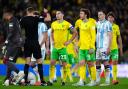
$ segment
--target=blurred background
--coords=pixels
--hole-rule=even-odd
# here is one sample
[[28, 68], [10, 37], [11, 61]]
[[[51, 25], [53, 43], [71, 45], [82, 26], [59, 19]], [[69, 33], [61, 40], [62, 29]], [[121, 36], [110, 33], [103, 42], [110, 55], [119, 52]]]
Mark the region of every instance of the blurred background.
[[[2, 49], [1, 49], [4, 42], [5, 37], [4, 36], [6, 35], [4, 30], [3, 27], [4, 25], [2, 21], [2, 16], [4, 9], [5, 9], [9, 8], [14, 10], [14, 15], [20, 20], [21, 17], [24, 16], [25, 13], [24, 12], [27, 7], [31, 6], [38, 10], [40, 12], [42, 12], [44, 8], [48, 9], [53, 21], [55, 18], [55, 12], [57, 9], [61, 9], [64, 10], [65, 14], [65, 17], [69, 19], [74, 26], [75, 21], [79, 18], [79, 12], [80, 8], [84, 7], [85, 8], [89, 9], [91, 12], [91, 17], [97, 20], [97, 13], [98, 9], [102, 9], [106, 10], [106, 12], [112, 11], [115, 13], [116, 19], [115, 19], [117, 24], [121, 27], [120, 28], [123, 44], [123, 50], [124, 54], [123, 56], [119, 58], [118, 73], [118, 77], [128, 77], [128, 40], [128, 0], [0, 0], [0, 57], [3, 57], [2, 56]], [[5, 75], [6, 71], [5, 70], [5, 65], [3, 65], [2, 60], [0, 60], [0, 75]], [[23, 70], [24, 60], [23, 58], [20, 58], [20, 60], [17, 60], [18, 65], [19, 69]], [[48, 68], [47, 61], [47, 60], [45, 62], [44, 68]], [[47, 69], [44, 74], [44, 75], [48, 75], [49, 72], [48, 69]], [[50, 23], [47, 24], [50, 29]], [[51, 58], [47, 57], [45, 58], [48, 59], [50, 59]], [[58, 67], [57, 67], [58, 69], [60, 68]], [[3, 58], [0, 58], [1, 59]]]

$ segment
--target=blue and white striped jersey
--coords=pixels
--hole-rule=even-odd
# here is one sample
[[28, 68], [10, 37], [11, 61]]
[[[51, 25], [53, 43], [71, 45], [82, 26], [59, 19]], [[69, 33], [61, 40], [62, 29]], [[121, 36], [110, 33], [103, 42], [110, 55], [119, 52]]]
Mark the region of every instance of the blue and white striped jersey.
[[[45, 32], [47, 32], [47, 27], [45, 23], [41, 22], [39, 22], [38, 25], [38, 40], [41, 45], [41, 43], [44, 37], [43, 34]], [[45, 46], [44, 44], [43, 49]]]
[[96, 47], [99, 48], [106, 48], [104, 49], [108, 48], [109, 44], [109, 39], [108, 32], [111, 32], [112, 30], [112, 25], [109, 21], [105, 20], [101, 21], [98, 21], [96, 25], [97, 30], [96, 41]]

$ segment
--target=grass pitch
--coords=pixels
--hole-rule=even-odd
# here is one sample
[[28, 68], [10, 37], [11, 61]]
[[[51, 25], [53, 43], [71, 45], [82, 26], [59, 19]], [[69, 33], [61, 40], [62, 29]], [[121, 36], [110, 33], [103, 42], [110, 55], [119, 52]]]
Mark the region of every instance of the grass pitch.
[[[79, 87], [81, 86], [76, 87], [71, 85], [75, 83], [79, 80], [78, 78], [74, 78], [74, 82], [70, 83], [72, 82], [67, 82], [69, 81], [68, 79], [65, 86], [61, 86], [61, 81], [59, 77], [58, 78], [57, 83], [53, 83], [55, 84], [52, 86], [16, 86], [12, 85], [8, 86], [3, 86], [2, 84], [4, 77], [5, 76], [0, 76], [0, 89], [128, 89], [128, 79], [126, 78], [119, 78], [118, 81], [119, 79], [119, 84], [117, 85], [104, 86], [100, 87], [102, 86], [94, 86], [92, 87], [86, 86]], [[105, 81], [104, 80], [103, 78], [101, 82]], [[87, 82], [89, 82], [89, 79], [87, 79]], [[47, 80], [48, 80], [47, 76], [46, 79]]]

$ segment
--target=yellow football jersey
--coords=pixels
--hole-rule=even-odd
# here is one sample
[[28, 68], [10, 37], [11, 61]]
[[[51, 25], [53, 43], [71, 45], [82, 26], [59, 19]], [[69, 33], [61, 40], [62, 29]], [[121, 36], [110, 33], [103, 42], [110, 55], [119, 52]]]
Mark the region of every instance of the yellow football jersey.
[[92, 23], [90, 23], [92, 22], [88, 20], [87, 22], [82, 22], [84, 21], [81, 22], [79, 27], [80, 33], [80, 37], [79, 41], [80, 49], [88, 49], [92, 48], [95, 49], [95, 45], [96, 35], [95, 25]]
[[53, 31], [54, 45], [54, 46], [56, 49], [60, 49], [65, 47], [64, 44], [67, 40], [67, 38], [68, 30], [74, 28], [72, 26], [68, 21], [64, 20], [63, 22], [59, 23], [58, 21], [54, 21], [51, 25], [51, 28]]
[[111, 50], [116, 49], [118, 49], [117, 38], [117, 36], [120, 36], [120, 32], [119, 27], [117, 24], [112, 24], [112, 39]]
[[[80, 29], [80, 24], [81, 26], [82, 19], [78, 19], [75, 24], [75, 28], [78, 29]], [[96, 25], [96, 20], [92, 18], [90, 18], [88, 19], [92, 27], [95, 27]], [[80, 40], [78, 43], [78, 46], [80, 46]], [[92, 34], [95, 34], [95, 32], [93, 33], [92, 31]], [[92, 46], [94, 44], [92, 41]], [[94, 48], [96, 47], [91, 47]]]

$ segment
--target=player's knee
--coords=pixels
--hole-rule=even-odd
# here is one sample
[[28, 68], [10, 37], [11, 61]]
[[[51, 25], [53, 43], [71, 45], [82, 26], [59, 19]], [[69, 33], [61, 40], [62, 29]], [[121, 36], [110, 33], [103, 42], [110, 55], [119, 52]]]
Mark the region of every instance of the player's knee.
[[40, 59], [38, 59], [37, 62], [37, 64], [42, 64], [42, 60]]
[[117, 65], [118, 63], [118, 61], [112, 61], [113, 65]]
[[26, 64], [30, 64], [31, 60], [30, 58], [26, 58]]
[[51, 63], [50, 64], [54, 66], [56, 62], [55, 60], [51, 60]]
[[62, 66], [66, 67], [67, 63], [65, 61], [64, 63], [63, 61]]
[[80, 67], [81, 66], [85, 65], [85, 60], [81, 60], [79, 63]]
[[87, 63], [89, 67], [95, 66], [94, 65], [94, 63], [93, 62], [89, 62]]

